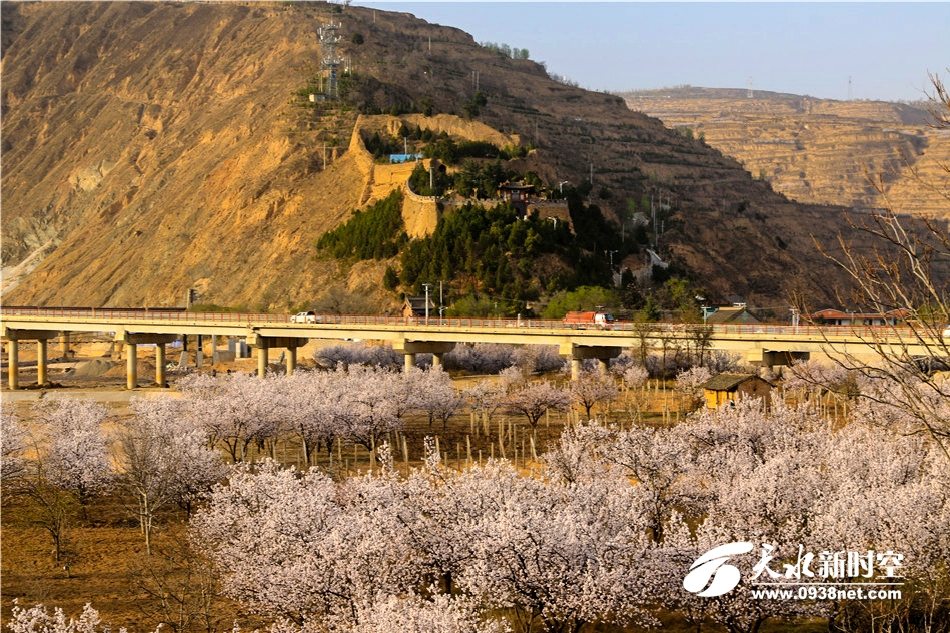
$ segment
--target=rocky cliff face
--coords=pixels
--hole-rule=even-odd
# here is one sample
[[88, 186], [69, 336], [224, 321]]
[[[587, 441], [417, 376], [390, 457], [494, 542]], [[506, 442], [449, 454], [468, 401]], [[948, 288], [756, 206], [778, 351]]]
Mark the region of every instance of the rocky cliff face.
[[940, 166], [950, 164], [950, 134], [933, 128], [929, 114], [924, 108], [885, 102], [821, 100], [803, 96], [756, 91], [749, 97], [747, 91], [722, 89], [682, 88], [629, 93], [624, 96], [630, 108], [662, 119], [668, 125], [702, 135], [709, 144], [737, 160], [754, 175], [768, 180], [775, 189], [798, 201], [870, 208], [887, 206], [898, 211], [926, 217], [950, 218], [950, 202], [938, 191], [950, 192], [950, 174]]
[[[515, 134], [536, 149], [524, 162], [549, 182], [581, 183], [593, 173], [593, 198], [610, 216], [650, 194], [670, 206], [659, 240], [659, 250], [707, 286], [712, 297], [780, 299], [793, 287], [827, 298], [840, 277], [815, 251], [811, 234], [828, 237], [845, 228], [839, 209], [790, 203], [730, 158], [664, 127], [660, 121], [627, 109], [619, 97], [576, 89], [550, 80], [541, 66], [481, 48], [459, 30], [427, 24], [409, 15], [321, 4], [3, 3], [3, 21], [3, 260], [6, 303], [139, 305], [180, 304], [187, 288], [198, 287], [202, 301], [256, 308], [287, 308], [333, 292], [367, 297], [367, 310], [392, 300], [378, 291], [383, 264], [368, 263], [346, 271], [313, 258], [315, 239], [347, 217], [374, 190], [358, 157], [347, 149], [357, 113], [345, 107], [317, 118], [294, 97], [314, 74], [321, 56], [315, 30], [331, 18], [343, 22], [343, 49], [374, 107], [461, 115], [475, 91], [473, 71], [488, 102], [477, 118], [502, 138]], [[902, 155], [918, 153], [930, 145], [902, 132], [886, 133], [901, 141]]]
[[276, 7], [91, 3], [53, 6], [37, 4], [4, 5], [23, 26], [8, 45], [3, 61], [4, 217], [3, 264], [15, 263], [51, 241], [52, 251], [9, 297], [13, 301], [124, 305], [181, 303], [186, 288], [196, 287], [211, 299], [228, 297], [252, 306], [301, 301], [325, 284], [331, 271], [313, 270], [312, 249], [315, 238], [358, 203], [360, 177], [349, 160], [339, 160], [323, 172], [321, 145], [314, 132], [299, 129], [289, 99], [314, 53], [314, 22], [298, 22]]

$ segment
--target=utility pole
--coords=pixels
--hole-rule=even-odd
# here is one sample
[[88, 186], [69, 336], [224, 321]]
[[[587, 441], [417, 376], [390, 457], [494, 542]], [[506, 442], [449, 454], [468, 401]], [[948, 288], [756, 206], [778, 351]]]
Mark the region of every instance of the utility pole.
[[652, 221], [654, 229], [654, 248], [658, 247], [657, 246], [658, 238], [658, 230], [656, 218], [656, 211], [654, 201], [654, 194], [651, 193], [650, 201]]
[[705, 305], [706, 297], [699, 295], [695, 295], [695, 299], [701, 304], [700, 306], [702, 314], [703, 324], [706, 325], [707, 321], [707, 311], [709, 308], [709, 306]]
[[432, 285], [429, 283], [424, 283], [425, 297], [425, 325], [428, 325], [429, 319], [429, 287]]
[[613, 273], [613, 258], [614, 254], [618, 252], [617, 250], [605, 250], [603, 253], [609, 257], [610, 267], [611, 273]]
[[439, 282], [439, 324], [442, 325], [443, 323], [442, 319], [443, 315], [444, 308], [443, 301], [443, 282], [441, 279]]

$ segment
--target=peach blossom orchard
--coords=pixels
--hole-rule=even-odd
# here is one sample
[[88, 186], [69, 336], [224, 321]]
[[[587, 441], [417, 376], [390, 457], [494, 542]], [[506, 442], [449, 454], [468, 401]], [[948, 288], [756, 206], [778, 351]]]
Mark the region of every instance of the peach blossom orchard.
[[[165, 507], [186, 508], [191, 545], [211, 562], [219, 589], [278, 632], [321, 631], [394, 632], [582, 631], [589, 625], [652, 626], [671, 613], [698, 630], [712, 622], [734, 633], [754, 633], [767, 621], [822, 621], [830, 631], [948, 631], [950, 624], [950, 463], [938, 440], [915, 427], [886, 382], [808, 363], [798, 366], [783, 386], [787, 403], [776, 393], [769, 407], [750, 399], [714, 412], [701, 409], [701, 384], [710, 374], [705, 368], [682, 371], [676, 386], [693, 411], [677, 424], [645, 425], [637, 400], [648, 370], [622, 361], [609, 376], [586, 374], [578, 382], [530, 377], [516, 368], [462, 391], [438, 368], [401, 373], [353, 364], [328, 371], [299, 371], [291, 377], [188, 376], [178, 383], [182, 398], [135, 399], [131, 416], [103, 432], [108, 410], [91, 402], [64, 400], [37, 406], [28, 423], [3, 410], [3, 481], [6, 494], [20, 494], [39, 506], [56, 549], [67, 535], [74, 508], [106, 490], [120, 491], [148, 544]], [[766, 579], [795, 567], [798, 552], [889, 552], [900, 555], [890, 576], [902, 582], [902, 598], [882, 600], [755, 599], [752, 570], [763, 544], [775, 547]], [[529, 461], [467, 456], [463, 464], [448, 463], [433, 437], [448, 424], [472, 423], [493, 433], [495, 419], [514, 415], [530, 440], [549, 411], [571, 408], [590, 422], [568, 423], [558, 441]], [[683, 589], [683, 579], [695, 560], [716, 545], [750, 541], [755, 551], [733, 561], [742, 571], [738, 586], [719, 597], [701, 597]], [[18, 605], [8, 626], [13, 633], [105, 631], [92, 605], [75, 621], [53, 607]], [[408, 416], [421, 416], [433, 429], [417, 467], [407, 468], [401, 434]], [[361, 472], [343, 476], [343, 442], [373, 452]], [[950, 420], [950, 402], [935, 400], [935, 413]], [[300, 467], [282, 465], [289, 444]], [[839, 416], [827, 415], [832, 398]]]

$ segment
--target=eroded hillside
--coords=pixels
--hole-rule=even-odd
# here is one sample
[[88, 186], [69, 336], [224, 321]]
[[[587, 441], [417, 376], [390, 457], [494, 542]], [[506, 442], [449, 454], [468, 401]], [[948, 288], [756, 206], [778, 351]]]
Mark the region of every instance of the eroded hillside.
[[386, 305], [394, 300], [379, 289], [384, 264], [370, 261], [347, 270], [313, 257], [317, 238], [378, 192], [349, 141], [358, 112], [344, 106], [317, 116], [300, 101], [321, 57], [315, 31], [331, 18], [343, 22], [342, 50], [359, 80], [352, 87], [372, 110], [466, 116], [477, 89], [488, 100], [474, 117], [500, 135], [515, 135], [533, 151], [521, 162], [549, 183], [594, 181], [590, 201], [615, 218], [634, 202], [652, 196], [668, 205], [657, 232], [659, 252], [706, 287], [712, 298], [783, 301], [790, 289], [807, 290], [818, 302], [831, 296], [841, 277], [815, 250], [813, 235], [829, 238], [845, 228], [840, 209], [792, 203], [746, 171], [733, 159], [664, 127], [660, 121], [629, 110], [618, 96], [581, 90], [550, 80], [542, 66], [478, 46], [467, 34], [402, 14], [313, 3], [289, 4], [3, 3], [3, 262], [6, 279], [19, 282], [3, 296], [8, 303], [135, 305], [180, 304], [187, 288], [198, 287], [204, 302], [265, 308], [300, 305], [333, 291], [368, 297], [367, 307]]
[[754, 175], [768, 180], [775, 189], [798, 201], [870, 208], [887, 206], [898, 211], [928, 217], [950, 218], [950, 204], [944, 194], [950, 190], [950, 174], [943, 166], [950, 165], [950, 131], [933, 129], [928, 111], [910, 105], [873, 101], [837, 101], [754, 90], [751, 97], [743, 90], [686, 88], [629, 93], [624, 96], [631, 109], [661, 118], [668, 126], [687, 129], [697, 136], [702, 135], [710, 145], [739, 160]]

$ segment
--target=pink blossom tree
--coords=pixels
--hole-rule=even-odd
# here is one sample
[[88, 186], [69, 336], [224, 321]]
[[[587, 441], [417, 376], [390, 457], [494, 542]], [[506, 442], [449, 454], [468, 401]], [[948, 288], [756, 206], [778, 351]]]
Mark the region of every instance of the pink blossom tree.
[[486, 423], [491, 423], [492, 419], [496, 413], [504, 408], [507, 391], [506, 385], [498, 381], [479, 380], [475, 385], [465, 390], [464, 394], [472, 410], [485, 417]]
[[46, 438], [46, 449], [42, 459], [45, 470], [45, 476], [51, 484], [74, 494], [85, 516], [88, 502], [92, 497], [107, 490], [112, 482], [112, 468], [107, 441], [102, 426], [109, 414], [105, 407], [93, 401], [72, 399], [41, 402], [33, 408], [33, 417], [43, 422]]
[[28, 445], [26, 431], [12, 406], [5, 401], [0, 407], [0, 480], [5, 486], [9, 486], [17, 480], [26, 470], [26, 462], [25, 455]]
[[207, 447], [203, 433], [183, 415], [175, 415], [174, 410], [187, 408], [187, 403], [169, 398], [132, 400], [133, 417], [127, 420], [118, 434], [118, 446], [116, 482], [129, 501], [128, 509], [138, 522], [145, 541], [147, 554], [151, 555], [151, 536], [157, 512], [170, 504], [179, 503], [190, 511], [191, 503], [208, 493], [211, 487], [223, 475], [223, 466], [217, 453]]
[[275, 386], [281, 378], [272, 375], [263, 380], [242, 373], [236, 373], [225, 376], [211, 377], [187, 377], [177, 383], [190, 404], [188, 415], [201, 424], [205, 434], [214, 442], [222, 442], [234, 463], [248, 458], [248, 449], [253, 444], [263, 447], [265, 441], [277, 435], [280, 418], [274, 415]]
[[210, 501], [193, 519], [191, 527], [197, 543], [209, 556], [220, 573], [225, 594], [243, 603], [253, 612], [272, 617], [283, 617], [297, 624], [334, 623], [353, 625], [358, 607], [370, 605], [378, 594], [397, 595], [411, 593], [416, 572], [390, 506], [401, 503], [394, 491], [392, 475], [358, 477], [339, 485], [314, 468], [303, 474], [291, 469], [282, 469], [268, 459], [253, 471], [248, 467], [235, 467], [227, 485], [216, 490]]
[[476, 495], [480, 518], [468, 538], [475, 555], [458, 573], [457, 586], [480, 600], [487, 609], [512, 609], [517, 630], [528, 632], [539, 626], [545, 630], [579, 630], [589, 623], [644, 623], [652, 621], [642, 607], [651, 599], [641, 568], [648, 545], [637, 508], [640, 504], [631, 499], [639, 492], [625, 481], [607, 478], [565, 486], [517, 475], [508, 465], [493, 464], [461, 474], [470, 495]]
[[572, 400], [584, 407], [586, 418], [590, 419], [592, 409], [599, 404], [612, 401], [618, 396], [618, 389], [612, 377], [596, 372], [582, 372], [578, 379], [572, 381], [569, 388]]
[[[108, 633], [111, 627], [103, 626], [99, 612], [88, 603], [84, 607], [78, 619], [68, 618], [62, 609], [57, 606], [51, 613], [45, 605], [39, 604], [29, 608], [19, 607], [18, 600], [14, 599], [9, 621], [7, 625], [11, 633]], [[118, 633], [126, 633], [126, 628], [121, 628]]]
[[283, 409], [281, 416], [284, 420], [284, 430], [294, 433], [299, 440], [306, 467], [311, 467], [313, 455], [321, 442], [325, 443], [328, 451], [332, 451], [333, 440], [341, 434], [342, 425], [338, 424], [339, 415], [337, 411], [340, 399], [345, 396], [337, 391], [336, 372], [297, 371], [292, 376], [281, 378], [282, 388], [278, 396]]
[[570, 403], [570, 394], [546, 381], [540, 382], [529, 383], [522, 387], [510, 391], [506, 400], [507, 407], [513, 413], [521, 413], [526, 417], [532, 428], [536, 428], [542, 416], [549, 410], [557, 411], [566, 409]]
[[675, 381], [675, 385], [676, 390], [686, 402], [690, 412], [702, 405], [704, 392], [703, 385], [710, 380], [712, 376], [709, 369], [700, 365], [683, 371], [678, 374]]
[[[38, 421], [28, 439], [33, 459], [18, 462], [20, 466], [26, 466], [16, 481], [15, 491], [24, 494], [29, 501], [28, 508], [34, 522], [48, 532], [53, 542], [54, 561], [61, 561], [69, 528], [75, 519], [77, 509], [81, 509], [85, 515], [85, 504], [91, 496], [105, 489], [110, 480], [110, 470], [101, 423], [107, 415], [106, 409], [92, 402], [67, 399], [36, 406], [31, 410]], [[26, 436], [21, 435], [20, 441], [27, 440]]]
[[618, 432], [613, 443], [603, 449], [604, 460], [636, 481], [641, 494], [643, 510], [647, 523], [647, 530], [655, 542], [662, 541], [665, 521], [675, 508], [690, 507], [696, 492], [687, 479], [689, 449], [681, 434], [674, 429], [636, 428]]
[[604, 449], [614, 441], [614, 432], [608, 428], [595, 422], [590, 422], [564, 428], [557, 444], [548, 450], [543, 457], [546, 475], [557, 481], [561, 481], [570, 484], [599, 477], [607, 467], [603, 454]]
[[615, 373], [619, 374], [626, 390], [624, 398], [628, 408], [627, 410], [635, 422], [640, 422], [649, 397], [645, 387], [649, 378], [649, 373], [645, 367], [628, 362], [617, 365]]
[[649, 377], [649, 372], [643, 366], [637, 365], [632, 365], [626, 367], [621, 374], [621, 378], [628, 389], [637, 389], [643, 387], [646, 383]]
[[386, 434], [402, 427], [401, 413], [416, 407], [418, 395], [415, 391], [408, 389], [409, 382], [401, 376], [422, 372], [410, 372], [410, 374], [400, 374], [382, 370], [359, 368], [355, 371], [351, 368], [340, 386], [345, 396], [351, 416], [344, 420], [348, 425], [345, 430], [346, 436], [372, 451]]
[[439, 420], [442, 424], [443, 430], [447, 430], [448, 420], [465, 405], [465, 397], [456, 391], [448, 374], [437, 367], [423, 372], [415, 372], [423, 377], [421, 384], [416, 385], [418, 389], [418, 407], [428, 415], [430, 428], [433, 420]]
[[411, 595], [406, 597], [386, 596], [374, 601], [370, 605], [358, 607], [357, 621], [351, 630], [355, 633], [505, 633], [511, 630], [507, 624], [496, 620], [484, 619], [480, 614], [476, 604], [469, 600], [438, 594], [429, 599], [424, 599], [417, 595]]

